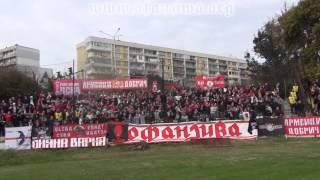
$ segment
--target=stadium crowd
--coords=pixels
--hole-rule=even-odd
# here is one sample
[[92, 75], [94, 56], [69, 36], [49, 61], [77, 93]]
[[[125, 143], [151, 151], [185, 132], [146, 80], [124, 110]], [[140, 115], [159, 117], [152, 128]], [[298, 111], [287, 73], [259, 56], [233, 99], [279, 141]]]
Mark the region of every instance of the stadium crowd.
[[0, 104], [0, 112], [1, 130], [3, 134], [4, 126], [23, 126], [32, 124], [39, 126], [51, 126], [60, 124], [75, 123], [83, 123], [104, 122], [117, 119], [131, 123], [143, 124], [148, 123], [175, 122], [227, 120], [244, 119], [244, 113], [254, 111], [256, 115], [273, 116], [281, 116], [283, 112], [282, 102], [277, 89], [273, 89], [267, 84], [257, 87], [230, 87], [226, 88], [205, 90], [192, 88], [179, 88], [171, 90], [167, 90], [162, 93], [158, 91], [154, 92], [150, 90], [136, 90], [97, 94], [88, 93], [77, 96], [77, 100], [74, 104], [71, 96], [55, 95], [51, 93], [41, 93], [35, 98], [32, 96], [21, 96], [9, 98], [8, 100], [2, 100]]
[[311, 100], [311, 101], [313, 112], [315, 115], [320, 115], [320, 81], [318, 80], [314, 82], [309, 86], [309, 91], [312, 99]]
[[304, 116], [308, 113], [309, 114], [318, 116], [319, 114], [320, 116], [320, 81], [318, 80], [311, 82], [312, 81], [307, 81], [303, 84], [304, 88], [307, 98], [308, 103], [311, 105], [310, 109], [311, 111], [306, 112], [306, 108], [304, 102], [303, 104], [299, 86], [298, 86], [296, 82], [292, 87], [292, 89], [290, 93], [289, 94], [288, 100], [291, 108], [291, 112], [293, 115]]

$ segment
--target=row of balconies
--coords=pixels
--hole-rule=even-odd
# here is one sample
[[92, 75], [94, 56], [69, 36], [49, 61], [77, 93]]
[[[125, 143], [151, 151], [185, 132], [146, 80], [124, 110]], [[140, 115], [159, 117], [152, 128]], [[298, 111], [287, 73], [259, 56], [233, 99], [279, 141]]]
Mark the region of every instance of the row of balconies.
[[89, 67], [85, 67], [86, 74], [90, 74], [88, 75], [93, 74], [112, 74], [113, 70], [113, 68], [111, 67], [101, 67], [87, 66]]
[[174, 69], [176, 67], [180, 67], [184, 68], [184, 64], [183, 63], [179, 63], [175, 62], [173, 64]]
[[129, 54], [137, 54], [142, 55], [143, 54], [143, 50], [142, 49], [134, 48], [129, 48]]
[[97, 46], [90, 44], [88, 45], [87, 45], [86, 49], [87, 51], [92, 50], [107, 51], [112, 51], [112, 47], [110, 46], [111, 47], [101, 46]]
[[16, 56], [16, 52], [14, 51], [10, 51], [8, 52], [4, 52], [0, 54], [0, 59], [3, 59], [12, 58]]
[[112, 63], [112, 59], [110, 58], [88, 58], [87, 61], [88, 63], [92, 63], [105, 64], [111, 64]]
[[186, 62], [186, 67], [191, 68], [196, 68], [196, 63], [190, 63]]
[[159, 57], [164, 58], [171, 59], [171, 53], [163, 52], [159, 52], [158, 55], [159, 53]]
[[6, 59], [0, 60], [0, 66], [7, 66], [16, 65], [16, 58], [9, 58], [11, 59]]
[[144, 55], [146, 56], [157, 57], [158, 55], [158, 51], [154, 50], [152, 50], [144, 49]]
[[[110, 64], [102, 64], [98, 63], [94, 64], [90, 63], [84, 66], [88, 74], [108, 74], [112, 73], [113, 66]], [[147, 74], [151, 72], [153, 73], [157, 73], [161, 72], [159, 66], [148, 66], [134, 65], [130, 64], [130, 71], [139, 72], [143, 72]], [[245, 73], [238, 73], [234, 74], [229, 71], [230, 72], [224, 71], [226, 72], [220, 71], [214, 71], [210, 70], [209, 73], [211, 75], [215, 75], [219, 73], [224, 75], [230, 78], [247, 78], [247, 74]], [[179, 76], [183, 75], [190, 76], [195, 76], [197, 71], [193, 70], [188, 70], [188, 68], [185, 72], [184, 68], [176, 68], [173, 70], [174, 76]], [[128, 67], [126, 66], [122, 66], [122, 67], [118, 64], [117, 68], [128, 69]]]
[[184, 79], [185, 75], [184, 77], [184, 72], [183, 74], [179, 73], [174, 73], [174, 79]]
[[209, 71], [210, 76], [211, 75], [215, 75], [219, 73], [219, 71]]
[[186, 71], [186, 75], [196, 75], [196, 72], [194, 71]]
[[184, 59], [184, 54], [172, 53], [172, 57], [175, 58]]

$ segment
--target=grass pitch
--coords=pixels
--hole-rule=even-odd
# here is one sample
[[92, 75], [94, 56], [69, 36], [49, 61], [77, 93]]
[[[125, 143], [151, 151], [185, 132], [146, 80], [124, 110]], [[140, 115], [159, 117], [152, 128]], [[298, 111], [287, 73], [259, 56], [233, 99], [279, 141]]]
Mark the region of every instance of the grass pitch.
[[43, 179], [47, 180], [56, 179], [79, 180], [86, 179], [153, 179], [151, 180], [176, 179], [186, 180], [189, 179], [228, 179], [237, 180], [242, 179], [246, 180], [253, 179], [262, 180], [291, 179], [289, 180], [308, 179], [313, 180], [320, 179], [320, 139], [313, 138], [309, 139], [290, 139], [286, 140], [277, 138], [246, 142], [233, 141], [232, 145], [224, 146], [180, 144], [170, 144], [152, 145], [147, 151], [133, 151], [131, 146], [120, 146], [108, 148], [81, 149], [34, 151], [4, 151], [0, 152], [0, 180]]

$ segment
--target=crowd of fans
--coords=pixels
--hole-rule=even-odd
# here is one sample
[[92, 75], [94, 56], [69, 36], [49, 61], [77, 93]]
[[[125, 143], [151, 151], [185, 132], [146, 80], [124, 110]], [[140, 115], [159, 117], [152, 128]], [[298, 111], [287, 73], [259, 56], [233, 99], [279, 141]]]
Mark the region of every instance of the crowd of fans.
[[23, 126], [32, 124], [38, 126], [49, 126], [71, 123], [83, 123], [104, 122], [116, 119], [133, 123], [150, 123], [173, 122], [200, 121], [231, 120], [242, 119], [245, 112], [254, 111], [256, 115], [273, 116], [281, 116], [283, 113], [282, 100], [279, 96], [277, 88], [274, 90], [266, 84], [258, 87], [230, 87], [226, 88], [205, 90], [192, 88], [180, 88], [163, 92], [154, 92], [150, 90], [139, 90], [112, 92], [100, 94], [97, 92], [94, 94], [90, 93], [79, 95], [74, 102], [71, 97], [60, 95], [56, 95], [49, 93], [41, 93], [35, 98], [32, 96], [21, 96], [9, 98], [8, 100], [2, 100], [0, 104], [0, 114], [1, 133], [3, 133], [4, 126]]
[[309, 86], [309, 91], [312, 99], [311, 100], [311, 101], [313, 112], [315, 115], [320, 115], [320, 81], [318, 80], [311, 84], [310, 88]]
[[309, 108], [307, 112], [306, 108], [306, 104], [303, 103], [302, 98], [301, 90], [297, 83], [294, 83], [294, 84], [290, 93], [289, 94], [288, 100], [291, 108], [291, 113], [292, 115], [305, 116], [306, 114], [315, 115], [317, 116], [320, 115], [320, 81], [318, 80], [312, 82], [310, 81], [303, 83], [304, 88], [306, 97], [306, 102], [307, 100], [308, 105], [312, 105]]

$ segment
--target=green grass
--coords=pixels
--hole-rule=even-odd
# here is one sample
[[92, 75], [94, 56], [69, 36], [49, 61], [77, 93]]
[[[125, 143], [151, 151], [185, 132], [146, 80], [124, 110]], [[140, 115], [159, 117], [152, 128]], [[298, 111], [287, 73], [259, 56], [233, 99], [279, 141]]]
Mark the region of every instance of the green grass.
[[313, 180], [320, 179], [320, 139], [290, 139], [286, 140], [277, 138], [246, 142], [233, 142], [232, 145], [224, 147], [208, 145], [170, 144], [152, 145], [147, 151], [133, 151], [131, 146], [120, 146], [108, 148], [81, 149], [34, 151], [0, 151], [0, 180], [11, 179], [43, 179], [47, 180], [54, 179], [66, 179], [70, 180], [93, 179], [151, 179], [155, 180], [172, 179], [179, 179], [183, 180], [190, 179], [243, 179], [272, 180], [279, 179], [283, 180], [288, 179], [292, 180], [299, 179], [309, 179]]

